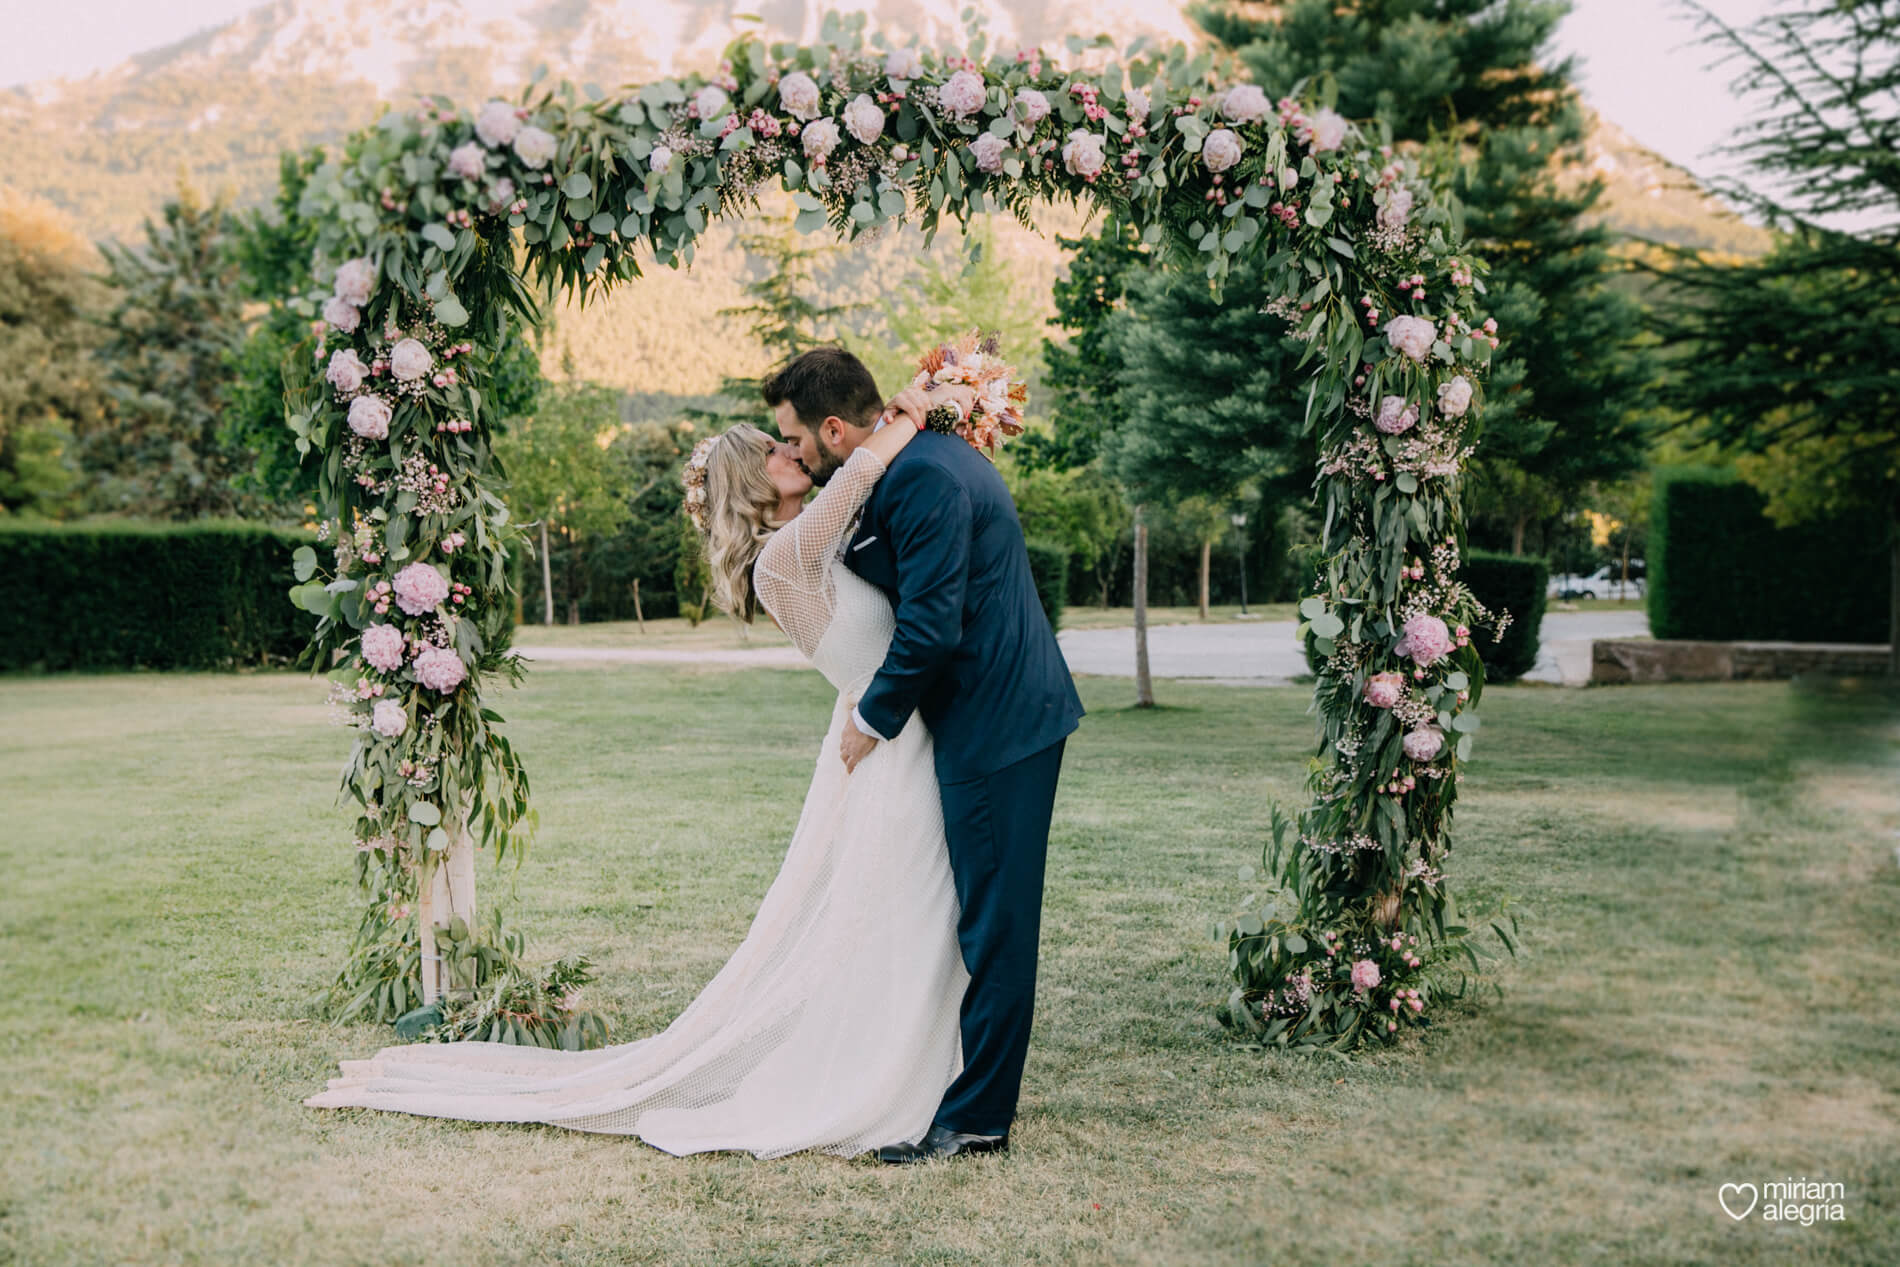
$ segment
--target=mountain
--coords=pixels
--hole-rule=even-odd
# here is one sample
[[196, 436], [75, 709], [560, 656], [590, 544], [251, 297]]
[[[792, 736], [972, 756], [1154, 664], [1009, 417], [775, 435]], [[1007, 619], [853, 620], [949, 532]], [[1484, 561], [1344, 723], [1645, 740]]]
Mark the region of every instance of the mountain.
[[[0, 91], [0, 125], [13, 142], [6, 184], [63, 210], [85, 235], [131, 237], [182, 180], [250, 207], [268, 202], [281, 150], [338, 140], [385, 108], [436, 92], [467, 104], [515, 91], [541, 66], [596, 91], [716, 64], [721, 48], [741, 30], [760, 29], [768, 39], [814, 40], [827, 8], [865, 12], [871, 30], [941, 48], [966, 44], [962, 0], [273, 0], [237, 18], [83, 79], [42, 82]], [[725, 374], [757, 372], [765, 353], [720, 309], [738, 305], [752, 264], [732, 244], [737, 229], [722, 225], [710, 231], [690, 275], [661, 269], [602, 303], [559, 311], [543, 357], [549, 374], [571, 372], [621, 388], [662, 413], [670, 400], [709, 393]], [[1681, 172], [1600, 119], [1590, 141], [1589, 170], [1606, 179], [1605, 219], [1620, 231], [1744, 253], [1759, 250], [1764, 235], [1728, 215]], [[1124, 47], [1141, 37], [1193, 41], [1181, 0], [975, 0], [976, 26], [994, 46], [1059, 47], [1069, 31], [1106, 32]], [[905, 230], [850, 247], [827, 272], [827, 303], [880, 299], [913, 266], [922, 249], [920, 235]], [[1020, 303], [1050, 313], [1050, 284], [1064, 263], [1052, 236], [1078, 230], [1080, 214], [1064, 207], [1041, 216], [1042, 235], [998, 222], [994, 249], [1012, 260]], [[936, 251], [956, 249], [946, 236]]]

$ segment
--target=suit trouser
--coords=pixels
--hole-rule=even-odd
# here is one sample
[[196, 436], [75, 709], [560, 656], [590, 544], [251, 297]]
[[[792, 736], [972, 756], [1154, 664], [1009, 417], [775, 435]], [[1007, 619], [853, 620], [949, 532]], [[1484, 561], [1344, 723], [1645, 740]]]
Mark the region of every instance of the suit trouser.
[[949, 1085], [934, 1122], [960, 1132], [993, 1135], [1006, 1134], [1015, 1115], [1031, 1028], [1048, 835], [1065, 739], [994, 773], [974, 780], [941, 784], [950, 864], [961, 909], [957, 928], [962, 957], [971, 979], [960, 1008], [964, 1071]]

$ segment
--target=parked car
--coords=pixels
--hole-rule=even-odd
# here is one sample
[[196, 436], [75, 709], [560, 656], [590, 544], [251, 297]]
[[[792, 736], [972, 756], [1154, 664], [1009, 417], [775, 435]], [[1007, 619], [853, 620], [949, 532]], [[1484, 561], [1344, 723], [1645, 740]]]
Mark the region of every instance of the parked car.
[[1622, 570], [1619, 564], [1607, 565], [1588, 575], [1560, 574], [1553, 576], [1548, 583], [1547, 592], [1550, 597], [1569, 599], [1587, 599], [1644, 598], [1646, 591], [1646, 571], [1643, 559], [1633, 558], [1629, 560], [1629, 580], [1621, 580]]

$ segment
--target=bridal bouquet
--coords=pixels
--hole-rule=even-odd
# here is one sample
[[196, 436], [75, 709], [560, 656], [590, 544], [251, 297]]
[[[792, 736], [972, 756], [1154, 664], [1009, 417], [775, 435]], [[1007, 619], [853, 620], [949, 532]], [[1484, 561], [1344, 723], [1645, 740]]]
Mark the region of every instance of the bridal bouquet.
[[1024, 431], [1023, 411], [1028, 389], [1015, 370], [1000, 357], [997, 337], [973, 329], [954, 342], [934, 347], [923, 356], [911, 386], [926, 388], [935, 385], [961, 384], [971, 387], [976, 397], [968, 417], [960, 417], [954, 407], [946, 405], [932, 409], [926, 420], [931, 429], [960, 436], [975, 448], [993, 458], [1000, 445]]

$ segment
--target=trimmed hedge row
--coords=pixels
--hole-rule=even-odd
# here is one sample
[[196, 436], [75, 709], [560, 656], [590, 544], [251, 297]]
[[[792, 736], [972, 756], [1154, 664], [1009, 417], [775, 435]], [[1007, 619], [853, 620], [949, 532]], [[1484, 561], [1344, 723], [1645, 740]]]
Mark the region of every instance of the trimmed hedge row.
[[1031, 572], [1035, 582], [1039, 599], [1054, 631], [1061, 631], [1062, 613], [1067, 603], [1070, 554], [1065, 547], [1042, 540], [1030, 540], [1026, 542]]
[[0, 670], [207, 669], [292, 660], [306, 647], [316, 618], [292, 605], [287, 593], [293, 582], [291, 555], [298, 546], [314, 544], [314, 535], [242, 523], [210, 521], [180, 525], [108, 521], [82, 524], [0, 523]]
[[[1522, 557], [1471, 548], [1464, 553], [1458, 575], [1485, 607], [1495, 613], [1508, 611], [1513, 618], [1502, 640], [1493, 638], [1487, 626], [1472, 630], [1473, 642], [1484, 663], [1487, 684], [1519, 679], [1536, 665], [1540, 645], [1539, 631], [1546, 607], [1548, 563], [1540, 557]], [[1322, 592], [1317, 576], [1322, 553], [1317, 545], [1296, 546], [1288, 553], [1302, 582], [1301, 596]], [[1319, 663], [1309, 638], [1304, 649], [1309, 669], [1317, 674]]]
[[1887, 641], [1891, 584], [1885, 524], [1873, 513], [1781, 528], [1765, 516], [1763, 496], [1731, 471], [1704, 467], [1670, 467], [1656, 471], [1647, 560], [1646, 606], [1652, 635], [1659, 639], [1753, 640], [1883, 644]]

